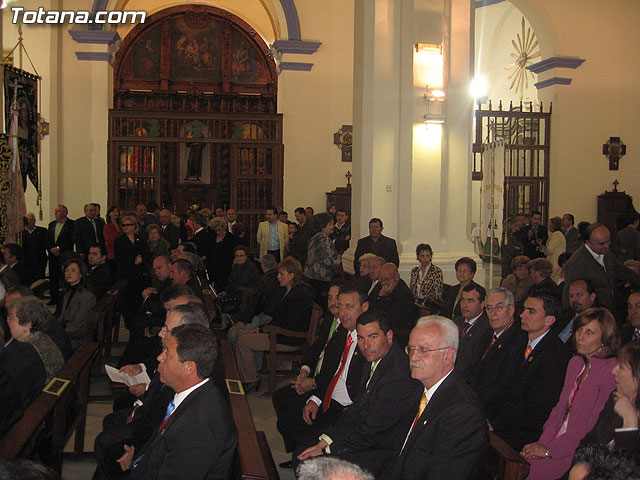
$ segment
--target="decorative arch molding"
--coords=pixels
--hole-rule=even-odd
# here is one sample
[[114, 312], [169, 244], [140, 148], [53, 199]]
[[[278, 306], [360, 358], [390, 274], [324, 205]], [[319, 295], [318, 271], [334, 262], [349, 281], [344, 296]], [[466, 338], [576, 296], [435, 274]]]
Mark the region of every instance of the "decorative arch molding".
[[[277, 39], [272, 46], [279, 62], [278, 71], [287, 70], [309, 71], [314, 64], [303, 62], [288, 62], [280, 61], [284, 53], [311, 55], [315, 53], [320, 46], [322, 42], [310, 41], [302, 41], [301, 30], [295, 0], [279, 0], [287, 27], [288, 39]], [[103, 24], [92, 23], [87, 30], [69, 30], [69, 34], [77, 43], [98, 44], [109, 44], [109, 52], [76, 52], [77, 60], [108, 61], [113, 64], [113, 55], [120, 45], [121, 39], [116, 31], [103, 30]], [[91, 10], [93, 16], [99, 11], [107, 10], [109, 0], [94, 0]], [[262, 3], [271, 18], [278, 13], [269, 11], [267, 5]], [[280, 33], [274, 29], [274, 34], [278, 35]]]

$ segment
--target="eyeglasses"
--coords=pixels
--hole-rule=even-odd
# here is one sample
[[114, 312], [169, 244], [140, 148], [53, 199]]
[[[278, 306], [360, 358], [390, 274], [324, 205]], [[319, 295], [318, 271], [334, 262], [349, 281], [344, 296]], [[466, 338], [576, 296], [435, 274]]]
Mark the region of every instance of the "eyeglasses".
[[122, 226], [124, 227], [128, 227], [135, 226], [135, 224], [131, 223], [123, 223]]
[[433, 349], [428, 348], [430, 347], [422, 346], [413, 346], [409, 345], [405, 347], [405, 351], [408, 356], [412, 356], [410, 355], [415, 352], [419, 354], [421, 356], [427, 356], [430, 352], [434, 351], [443, 350], [453, 347], [445, 347]]
[[505, 307], [503, 304], [498, 304], [494, 306], [486, 305], [485, 308], [486, 312], [489, 313], [494, 312], [499, 313], [503, 311]]

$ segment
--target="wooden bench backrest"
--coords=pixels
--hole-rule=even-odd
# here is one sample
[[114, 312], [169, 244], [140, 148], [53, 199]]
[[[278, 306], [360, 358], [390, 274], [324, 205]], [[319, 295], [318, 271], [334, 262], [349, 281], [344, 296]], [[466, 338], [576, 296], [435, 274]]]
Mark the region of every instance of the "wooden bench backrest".
[[490, 448], [484, 465], [485, 469], [484, 473], [486, 478], [494, 480], [524, 480], [528, 475], [530, 467], [529, 463], [517, 452], [493, 432], [489, 432], [490, 438]]
[[[270, 479], [264, 460], [260, 454], [260, 445], [247, 400], [244, 394], [239, 394], [229, 393], [229, 402], [234, 422], [238, 431], [238, 452], [241, 474], [241, 479]], [[241, 381], [231, 346], [229, 342], [225, 339], [220, 339], [221, 352], [221, 356], [224, 362], [225, 372], [225, 377], [230, 380], [234, 380]]]
[[74, 430], [76, 430], [76, 451], [80, 441], [84, 441], [84, 432], [90, 371], [98, 350], [98, 344], [91, 342], [84, 342], [58, 372], [56, 378], [70, 382], [59, 395], [48, 393], [43, 391], [26, 410], [23, 416], [0, 441], [0, 456], [2, 460], [20, 457], [32, 457], [33, 449], [41, 433], [46, 427], [51, 426], [53, 467], [61, 472], [62, 451], [66, 442]]

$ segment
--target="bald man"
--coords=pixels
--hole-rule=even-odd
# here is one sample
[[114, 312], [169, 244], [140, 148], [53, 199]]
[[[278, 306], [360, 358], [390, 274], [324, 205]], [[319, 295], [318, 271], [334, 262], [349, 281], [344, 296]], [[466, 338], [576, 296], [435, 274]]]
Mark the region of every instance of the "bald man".
[[610, 309], [614, 306], [614, 285], [616, 281], [628, 282], [636, 286], [640, 286], [640, 276], [619, 262], [613, 253], [609, 251], [611, 243], [610, 232], [605, 226], [599, 223], [593, 223], [585, 231], [587, 239], [584, 245], [577, 250], [567, 262], [565, 266], [565, 278], [563, 300], [563, 307], [569, 306], [569, 287], [573, 281], [579, 278], [591, 281], [596, 293], [600, 306]]
[[413, 326], [414, 316], [415, 312], [413, 294], [407, 285], [400, 277], [398, 269], [394, 263], [389, 262], [384, 264], [380, 270], [379, 278], [380, 282], [369, 295], [370, 306], [385, 311], [390, 317], [391, 325], [395, 338], [404, 346], [408, 337], [408, 332]]

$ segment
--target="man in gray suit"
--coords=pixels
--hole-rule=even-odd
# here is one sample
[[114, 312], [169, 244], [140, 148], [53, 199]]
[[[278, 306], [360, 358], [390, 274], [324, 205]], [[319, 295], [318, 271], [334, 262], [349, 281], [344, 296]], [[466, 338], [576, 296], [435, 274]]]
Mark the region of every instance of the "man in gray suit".
[[586, 230], [586, 243], [575, 252], [567, 262], [565, 268], [565, 284], [563, 296], [563, 307], [569, 306], [568, 289], [574, 280], [580, 278], [591, 281], [601, 306], [610, 309], [614, 306], [614, 295], [613, 288], [616, 280], [623, 280], [640, 286], [640, 276], [619, 262], [609, 250], [611, 242], [609, 230], [603, 225], [599, 223], [593, 223]]
[[618, 261], [623, 263], [627, 260], [636, 260], [640, 259], [640, 232], [637, 231], [640, 224], [640, 217], [634, 214], [629, 220], [629, 224], [617, 233], [614, 240], [613, 250], [615, 251]]
[[579, 237], [579, 233], [574, 224], [575, 220], [573, 214], [564, 214], [561, 219], [562, 231], [565, 237], [566, 243], [566, 251], [573, 252], [582, 246], [582, 243]]

